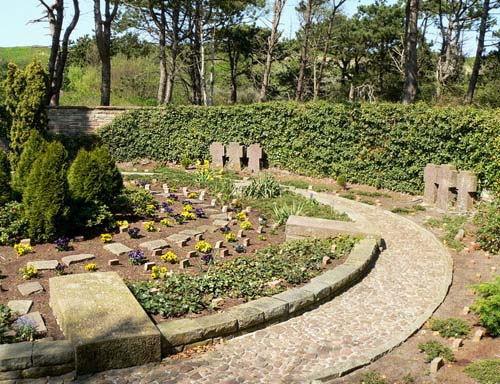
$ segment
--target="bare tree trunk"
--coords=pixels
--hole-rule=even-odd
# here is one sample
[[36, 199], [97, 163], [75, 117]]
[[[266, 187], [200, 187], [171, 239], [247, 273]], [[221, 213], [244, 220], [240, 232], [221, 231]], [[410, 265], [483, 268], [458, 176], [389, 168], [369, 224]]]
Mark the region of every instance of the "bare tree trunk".
[[270, 36], [268, 39], [268, 45], [266, 55], [266, 60], [264, 70], [262, 85], [260, 90], [259, 99], [260, 102], [264, 102], [266, 98], [267, 89], [269, 85], [272, 64], [274, 57], [274, 49], [276, 44], [278, 40], [278, 29], [282, 12], [287, 0], [274, 0], [273, 9], [273, 16], [271, 32]]
[[475, 59], [469, 83], [468, 89], [465, 100], [466, 104], [472, 104], [473, 99], [476, 86], [477, 83], [482, 60], [482, 55], [484, 50], [485, 38], [486, 33], [489, 14], [490, 9], [489, 0], [484, 0], [478, 39], [478, 42]]
[[215, 35], [216, 29], [215, 24], [212, 29], [211, 39], [210, 54], [210, 68], [209, 91], [209, 100], [208, 104], [212, 106], [214, 103], [214, 93], [215, 71]]
[[312, 0], [307, 0], [307, 1], [304, 13], [304, 24], [303, 28], [304, 36], [302, 41], [299, 74], [297, 84], [295, 99], [297, 101], [303, 101], [303, 96], [305, 84], [305, 77], [308, 59], [309, 38], [310, 28], [312, 17]]
[[159, 35], [159, 55], [160, 75], [158, 91], [157, 100], [158, 104], [162, 104], [165, 103], [166, 96], [167, 78], [167, 72], [166, 43], [165, 30], [162, 28]]
[[403, 90], [402, 103], [405, 104], [410, 104], [415, 102], [418, 84], [417, 77], [418, 70], [417, 61], [418, 24], [419, 0], [407, 0], [406, 25], [405, 52], [405, 81]]
[[100, 105], [105, 106], [110, 106], [111, 84], [111, 54], [110, 50], [111, 40], [111, 24], [117, 13], [119, 0], [115, 0], [112, 11], [110, 8], [110, 4], [112, 0], [104, 0], [105, 11], [104, 16], [104, 20], [102, 17], [100, 0], [94, 0], [94, 9], [95, 25], [96, 41], [102, 66], [101, 71], [101, 100]]

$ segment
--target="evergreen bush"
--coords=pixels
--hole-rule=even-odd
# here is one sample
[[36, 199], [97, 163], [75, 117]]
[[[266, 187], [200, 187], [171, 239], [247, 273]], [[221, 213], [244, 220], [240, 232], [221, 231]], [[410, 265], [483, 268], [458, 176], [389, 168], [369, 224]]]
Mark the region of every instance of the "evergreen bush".
[[68, 182], [71, 198], [77, 203], [89, 204], [97, 201], [109, 206], [120, 192], [123, 185], [122, 177], [114, 161], [106, 147], [101, 146], [89, 151], [82, 149], [79, 151], [68, 172]]
[[31, 130], [29, 138], [23, 147], [23, 150], [19, 159], [15, 172], [12, 177], [12, 188], [21, 196], [26, 186], [28, 177], [35, 160], [39, 159], [45, 151], [48, 144], [47, 142], [37, 130]]
[[28, 224], [28, 233], [31, 239], [37, 242], [53, 241], [57, 236], [62, 234], [65, 227], [65, 219], [68, 213], [68, 209], [66, 205], [67, 193], [67, 183], [66, 179], [67, 167], [67, 154], [62, 144], [57, 142], [48, 143], [45, 153], [40, 158], [35, 161], [28, 177], [26, 187], [23, 194], [23, 203], [25, 207], [25, 213]]
[[10, 165], [6, 151], [0, 150], [0, 206], [2, 206], [11, 200], [12, 193], [10, 183], [11, 176], [10, 169]]

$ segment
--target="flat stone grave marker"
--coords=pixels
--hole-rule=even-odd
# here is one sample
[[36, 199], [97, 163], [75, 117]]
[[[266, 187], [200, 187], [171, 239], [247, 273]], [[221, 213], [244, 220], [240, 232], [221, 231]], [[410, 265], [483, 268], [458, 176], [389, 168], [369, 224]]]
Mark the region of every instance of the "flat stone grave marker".
[[188, 236], [193, 237], [197, 235], [199, 235], [203, 233], [197, 229], [187, 229], [180, 232], [179, 233], [179, 234]]
[[146, 364], [161, 361], [161, 346], [160, 333], [117, 273], [113, 272], [96, 272], [89, 274], [79, 274], [60, 276], [49, 279], [50, 295], [50, 304], [64, 334], [73, 345], [75, 350], [75, 366], [77, 375]]
[[211, 162], [211, 167], [217, 168], [221, 168], [224, 166], [224, 162], [225, 148], [223, 144], [219, 142], [213, 142], [210, 146], [210, 153], [212, 161]]
[[139, 245], [140, 248], [144, 248], [150, 250], [169, 248], [169, 244], [164, 240], [160, 239], [158, 240], [154, 240], [141, 243]]
[[229, 224], [229, 221], [227, 220], [214, 220], [213, 223], [213, 225], [219, 227], [223, 227]]
[[91, 254], [76, 254], [78, 255], [74, 255], [66, 256], [61, 259], [62, 263], [69, 267], [72, 264], [76, 263], [90, 260], [95, 259], [95, 255]]
[[111, 259], [108, 261], [108, 265], [111, 266], [115, 266], [120, 264], [120, 260], [118, 259]]
[[132, 251], [132, 249], [121, 243], [112, 243], [104, 246], [103, 248], [117, 256], [129, 255], [127, 254]]
[[39, 336], [45, 336], [47, 333], [47, 329], [44, 321], [40, 313], [38, 312], [32, 312], [34, 313], [29, 313], [22, 316], [17, 320], [21, 321], [29, 323], [27, 324], [32, 324], [34, 325], [36, 330], [36, 334]]
[[203, 225], [199, 227], [198, 226], [197, 230], [203, 233], [214, 233], [218, 231], [219, 229], [220, 228], [212, 225]]
[[173, 234], [167, 237], [166, 240], [175, 243], [182, 242], [186, 242], [190, 240], [191, 236], [178, 233], [177, 234]]
[[29, 282], [17, 286], [18, 289], [20, 293], [24, 296], [28, 296], [32, 294], [43, 292], [44, 290], [43, 286], [38, 282]]
[[444, 365], [444, 359], [441, 357], [436, 357], [431, 361], [430, 368], [430, 373], [432, 374], [436, 374], [440, 368]]
[[236, 142], [230, 142], [228, 146], [227, 147], [226, 151], [228, 158], [228, 162], [227, 167], [232, 170], [239, 171], [241, 170], [241, 159], [243, 156], [243, 146]]
[[28, 268], [30, 265], [34, 268], [38, 270], [54, 270], [59, 263], [58, 260], [43, 260], [39, 261], [34, 261], [26, 263]]
[[28, 313], [32, 306], [33, 302], [32, 300], [12, 300], [7, 303], [7, 305], [10, 309], [13, 312], [19, 315], [25, 315]]
[[478, 184], [478, 180], [476, 175], [471, 172], [467, 171], [460, 171], [457, 176], [457, 210], [460, 212], [466, 212], [472, 209], [474, 201], [473, 194], [477, 192]]
[[209, 216], [210, 219], [215, 220], [227, 220], [228, 218], [228, 214], [226, 213], [217, 213], [219, 214], [214, 214]]
[[222, 248], [223, 246], [223, 241], [218, 241], [215, 243], [215, 247], [214, 247], [215, 249]]
[[185, 269], [190, 267], [190, 263], [189, 259], [183, 259], [182, 261], [181, 259], [180, 265], [181, 269]]
[[153, 267], [157, 265], [156, 264], [155, 262], [146, 262], [144, 265], [144, 271], [148, 271], [152, 270]]
[[248, 163], [248, 169], [252, 172], [258, 173], [261, 169], [261, 162], [263, 154], [260, 144], [252, 144], [248, 147], [247, 151]]
[[424, 202], [431, 204], [434, 204], [436, 200], [438, 187], [438, 172], [439, 166], [432, 164], [427, 164], [424, 170]]
[[450, 200], [452, 198], [452, 194], [451, 189], [456, 187], [457, 177], [457, 172], [455, 167], [450, 165], [441, 165], [438, 170], [438, 187], [436, 201], [436, 207], [442, 210], [447, 211]]

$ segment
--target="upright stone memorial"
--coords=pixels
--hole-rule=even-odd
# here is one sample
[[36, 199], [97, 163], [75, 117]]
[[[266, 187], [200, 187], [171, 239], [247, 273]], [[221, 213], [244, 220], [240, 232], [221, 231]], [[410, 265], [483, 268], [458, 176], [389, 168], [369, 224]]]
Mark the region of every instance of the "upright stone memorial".
[[477, 190], [478, 185], [478, 180], [476, 175], [469, 171], [460, 171], [457, 176], [457, 210], [460, 212], [466, 212], [472, 209], [474, 200], [473, 195]]
[[248, 163], [248, 169], [252, 172], [258, 173], [261, 169], [261, 162], [263, 155], [262, 149], [260, 145], [261, 144], [252, 144], [248, 147], [247, 151]]
[[225, 148], [223, 144], [219, 142], [213, 142], [210, 146], [210, 153], [212, 161], [211, 162], [211, 167], [218, 168], [222, 168], [224, 165]]
[[424, 170], [424, 202], [430, 204], [435, 204], [436, 200], [438, 188], [438, 174], [439, 166], [432, 164], [427, 164]]
[[453, 197], [452, 188], [456, 188], [457, 175], [457, 171], [455, 167], [450, 165], [440, 165], [438, 172], [438, 187], [436, 203], [437, 208], [447, 212], [449, 205], [450, 201]]
[[227, 164], [229, 169], [237, 171], [241, 171], [241, 159], [243, 156], [243, 146], [236, 142], [231, 142], [227, 147], [227, 148], [226, 152], [229, 159]]
[[55, 277], [49, 279], [50, 294], [50, 305], [64, 334], [73, 345], [75, 350], [76, 370], [77, 375], [156, 362], [161, 361], [161, 344], [160, 333], [117, 273], [113, 272], [96, 272], [94, 273], [78, 274]]

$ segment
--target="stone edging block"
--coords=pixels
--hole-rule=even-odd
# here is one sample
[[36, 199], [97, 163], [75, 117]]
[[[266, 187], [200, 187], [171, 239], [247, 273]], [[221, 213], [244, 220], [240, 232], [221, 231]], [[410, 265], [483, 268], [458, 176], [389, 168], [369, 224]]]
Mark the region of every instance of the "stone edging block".
[[74, 352], [71, 342], [64, 340], [59, 340], [55, 341], [46, 341], [24, 342], [12, 344], [4, 344], [0, 345], [0, 380], [11, 380], [27, 378], [37, 378], [51, 376], [59, 376], [71, 372], [75, 369], [75, 361]]
[[264, 327], [267, 323], [278, 320], [285, 320], [290, 317], [301, 313], [313, 306], [330, 299], [351, 286], [367, 273], [370, 266], [378, 256], [381, 242], [380, 238], [366, 238], [357, 243], [344, 263], [336, 268], [314, 278], [307, 284], [299, 288], [291, 289], [270, 297], [266, 297], [233, 307], [224, 312], [195, 319], [183, 319], [160, 322], [157, 326], [162, 336], [162, 350], [163, 354], [179, 352], [193, 344], [205, 341], [209, 342], [214, 338], [232, 335], [236, 335], [242, 331]]

